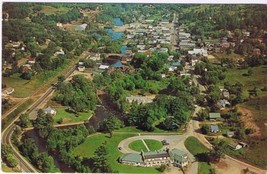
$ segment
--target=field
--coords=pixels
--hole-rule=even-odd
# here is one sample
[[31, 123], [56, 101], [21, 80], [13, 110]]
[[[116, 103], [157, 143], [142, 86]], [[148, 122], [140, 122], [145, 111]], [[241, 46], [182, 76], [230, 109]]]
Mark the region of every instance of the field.
[[[225, 73], [226, 77], [224, 81], [224, 82], [229, 81], [227, 82], [233, 83], [240, 82], [243, 86], [243, 93], [245, 97], [248, 97], [249, 95], [248, 90], [254, 89], [254, 87], [261, 89], [263, 88], [263, 85], [267, 85], [267, 81], [266, 77], [267, 71], [267, 66], [260, 66], [258, 67], [254, 67], [250, 69], [253, 71], [253, 72], [251, 76], [247, 76], [248, 69], [230, 69]], [[223, 85], [222, 83], [221, 85]]]
[[121, 134], [114, 133], [111, 139], [108, 134], [95, 134], [90, 136], [86, 139], [84, 143], [83, 143], [77, 147], [72, 151], [73, 154], [81, 156], [81, 157], [85, 157], [89, 158], [93, 156], [94, 152], [100, 145], [105, 144], [106, 148], [107, 148], [108, 156], [107, 158], [109, 163], [113, 170], [118, 170], [119, 173], [130, 173], [128, 172], [135, 173], [159, 173], [155, 168], [151, 168], [135, 167], [121, 164], [117, 162], [118, 158], [123, 155], [118, 149], [118, 146], [119, 142], [123, 140], [132, 136], [136, 136], [133, 134]]
[[[195, 156], [202, 153], [208, 152], [208, 150], [197, 138], [193, 137], [188, 137], [185, 142], [185, 146], [189, 151], [191, 153]], [[211, 165], [209, 163], [205, 162], [199, 162], [199, 169], [198, 167], [199, 174], [209, 174], [212, 169]]]
[[63, 124], [67, 123], [71, 123], [84, 121], [89, 119], [92, 115], [92, 111], [80, 113], [79, 114], [77, 117], [74, 113], [72, 113], [65, 111], [66, 109], [66, 107], [58, 107], [60, 108], [55, 108], [57, 112], [57, 114], [53, 117], [54, 121], [54, 123], [56, 123], [61, 119], [63, 119]]

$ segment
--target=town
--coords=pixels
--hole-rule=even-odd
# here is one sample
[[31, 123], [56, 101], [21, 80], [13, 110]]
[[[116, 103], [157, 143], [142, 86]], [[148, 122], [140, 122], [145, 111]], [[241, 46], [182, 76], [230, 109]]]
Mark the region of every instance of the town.
[[4, 2], [3, 6], [2, 103], [2, 139], [1, 144], [2, 172], [67, 173], [179, 173], [197, 174], [222, 173], [240, 173], [263, 174], [267, 172], [266, 130], [267, 122], [267, 55], [267, 30], [266, 5], [233, 5], [139, 4], [59, 3], [30, 3]]

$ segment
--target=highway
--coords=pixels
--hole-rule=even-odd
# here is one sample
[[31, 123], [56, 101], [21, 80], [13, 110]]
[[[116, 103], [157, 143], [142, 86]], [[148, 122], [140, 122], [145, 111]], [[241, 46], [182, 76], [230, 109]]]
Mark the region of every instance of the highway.
[[[22, 172], [31, 173], [38, 173], [38, 171], [21, 155], [12, 144], [11, 139], [13, 133], [16, 126], [14, 123], [20, 118], [18, 116], [11, 124], [7, 126], [7, 127], [2, 133], [2, 142], [3, 144], [7, 144], [11, 146], [15, 157], [19, 162], [20, 167], [22, 170]], [[34, 102], [26, 112], [29, 113], [30, 113], [36, 109], [42, 102], [46, 100], [49, 95], [55, 90], [53, 87], [49, 87], [45, 93], [38, 99]], [[77, 67], [75, 64], [67, 73], [65, 76], [65, 79], [71, 75], [75, 70]]]

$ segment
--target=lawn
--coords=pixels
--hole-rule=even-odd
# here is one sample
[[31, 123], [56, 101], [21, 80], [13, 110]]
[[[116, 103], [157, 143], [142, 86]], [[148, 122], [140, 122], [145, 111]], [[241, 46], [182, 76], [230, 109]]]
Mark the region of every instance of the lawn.
[[[248, 69], [228, 69], [227, 72], [225, 72], [226, 77], [224, 81], [222, 82], [229, 82], [232, 84], [238, 82], [240, 82], [243, 86], [243, 95], [247, 97], [249, 95], [247, 90], [255, 89], [253, 88], [256, 87], [262, 89], [264, 84], [265, 86], [267, 83], [266, 76], [267, 70], [267, 66], [260, 66], [258, 67], [254, 67], [250, 69], [253, 71], [253, 72], [251, 76], [246, 76]], [[221, 85], [223, 85], [222, 83]]]
[[150, 150], [151, 151], [153, 151], [160, 150], [163, 146], [162, 142], [156, 140], [150, 139], [144, 139], [145, 142]]
[[135, 151], [140, 152], [143, 150], [145, 152], [147, 152], [148, 151], [143, 142], [141, 141], [143, 140], [137, 140], [135, 141], [134, 141], [129, 144], [129, 148]]
[[92, 116], [93, 112], [93, 111], [79, 113], [79, 116], [77, 116], [73, 113], [71, 113], [66, 111], [66, 107], [57, 107], [59, 108], [55, 108], [57, 112], [57, 114], [53, 117], [55, 125], [56, 123], [57, 125], [57, 121], [61, 120], [59, 119], [63, 119], [62, 125], [63, 124], [68, 123], [72, 123], [79, 122], [87, 120]]
[[[198, 154], [204, 153], [209, 151], [197, 138], [190, 136], [192, 137], [188, 137], [185, 142], [185, 146], [189, 151], [191, 153], [195, 156]], [[209, 174], [212, 169], [211, 165], [209, 163], [205, 162], [201, 162], [203, 161], [199, 162], [199, 166], [198, 171], [199, 174]]]
[[209, 151], [197, 138], [193, 137], [188, 137], [185, 142], [185, 144], [184, 142], [185, 146], [189, 151], [191, 153], [194, 155], [196, 155], [200, 153], [204, 153]]
[[14, 88], [14, 92], [13, 92], [12, 96], [17, 97], [23, 97], [21, 98], [28, 96], [38, 85], [34, 84], [36, 83], [31, 83], [30, 80], [25, 80], [21, 78], [19, 73], [15, 73], [17, 74], [14, 74], [9, 77], [3, 77], [3, 83], [7, 85], [7, 87], [12, 87]]
[[136, 136], [132, 134], [128, 134], [114, 133], [111, 139], [108, 134], [95, 134], [90, 136], [86, 139], [84, 143], [83, 143], [77, 147], [72, 151], [73, 154], [78, 155], [82, 157], [86, 157], [89, 158], [93, 156], [94, 152], [98, 147], [104, 143], [107, 149], [108, 155], [107, 160], [108, 158], [108, 163], [109, 163], [113, 170], [118, 170], [119, 173], [160, 173], [154, 168], [134, 167], [133, 166], [125, 165], [121, 164], [117, 162], [118, 158], [123, 155], [118, 149], [118, 145], [121, 140], [134, 136]]

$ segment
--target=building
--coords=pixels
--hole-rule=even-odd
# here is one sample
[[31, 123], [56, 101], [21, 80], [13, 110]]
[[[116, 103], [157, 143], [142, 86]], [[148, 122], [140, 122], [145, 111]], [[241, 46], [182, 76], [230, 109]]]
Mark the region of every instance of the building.
[[35, 64], [36, 61], [35, 58], [29, 57], [27, 61], [29, 64]]
[[109, 65], [100, 65], [99, 68], [101, 70], [105, 70], [109, 68]]
[[155, 166], [159, 166], [163, 164], [173, 164], [173, 165], [178, 167], [182, 167], [182, 168], [188, 165], [189, 161], [189, 159], [187, 153], [183, 151], [176, 149], [171, 150], [167, 149], [165, 150], [155, 151], [143, 152], [143, 151], [140, 153], [132, 153], [126, 154], [119, 158], [119, 162], [125, 164], [134, 166], [151, 167]]
[[220, 108], [222, 108], [229, 107], [231, 105], [229, 101], [225, 99], [221, 99], [217, 102], [217, 106]]
[[217, 120], [221, 118], [221, 114], [219, 113], [209, 113], [209, 120], [213, 121]]
[[2, 96], [10, 95], [14, 92], [14, 88], [10, 87], [7, 88], [2, 90]]
[[122, 62], [121, 61], [117, 61], [117, 62], [111, 65], [111, 67], [116, 68], [122, 68], [123, 66]]
[[220, 131], [218, 125], [211, 125], [210, 128], [210, 132], [213, 133], [218, 133]]
[[47, 114], [52, 115], [56, 115], [56, 110], [50, 107], [46, 107], [48, 108], [44, 109], [44, 113]]
[[75, 31], [85, 31], [85, 30], [87, 26], [87, 24], [83, 24], [79, 25], [75, 27]]
[[234, 137], [235, 133], [234, 131], [228, 131], [226, 135], [228, 135], [226, 136], [230, 138]]
[[84, 72], [85, 70], [85, 66], [79, 66], [78, 69], [79, 72]]
[[229, 99], [230, 98], [230, 94], [228, 90], [226, 89], [220, 89], [221, 91], [222, 97], [226, 99]]
[[188, 50], [188, 54], [193, 55], [199, 55], [204, 56], [208, 56], [207, 50], [203, 49], [198, 49], [194, 48], [193, 50], [189, 51]]
[[134, 102], [138, 102], [136, 103], [140, 104], [143, 103], [141, 104], [152, 103], [153, 101], [153, 99], [151, 98], [149, 98], [145, 96], [129, 96], [131, 97], [126, 97], [126, 101], [130, 103]]
[[232, 150], [237, 150], [242, 148], [242, 146], [240, 144], [236, 143], [229, 143], [231, 144], [227, 144], [231, 147]]

